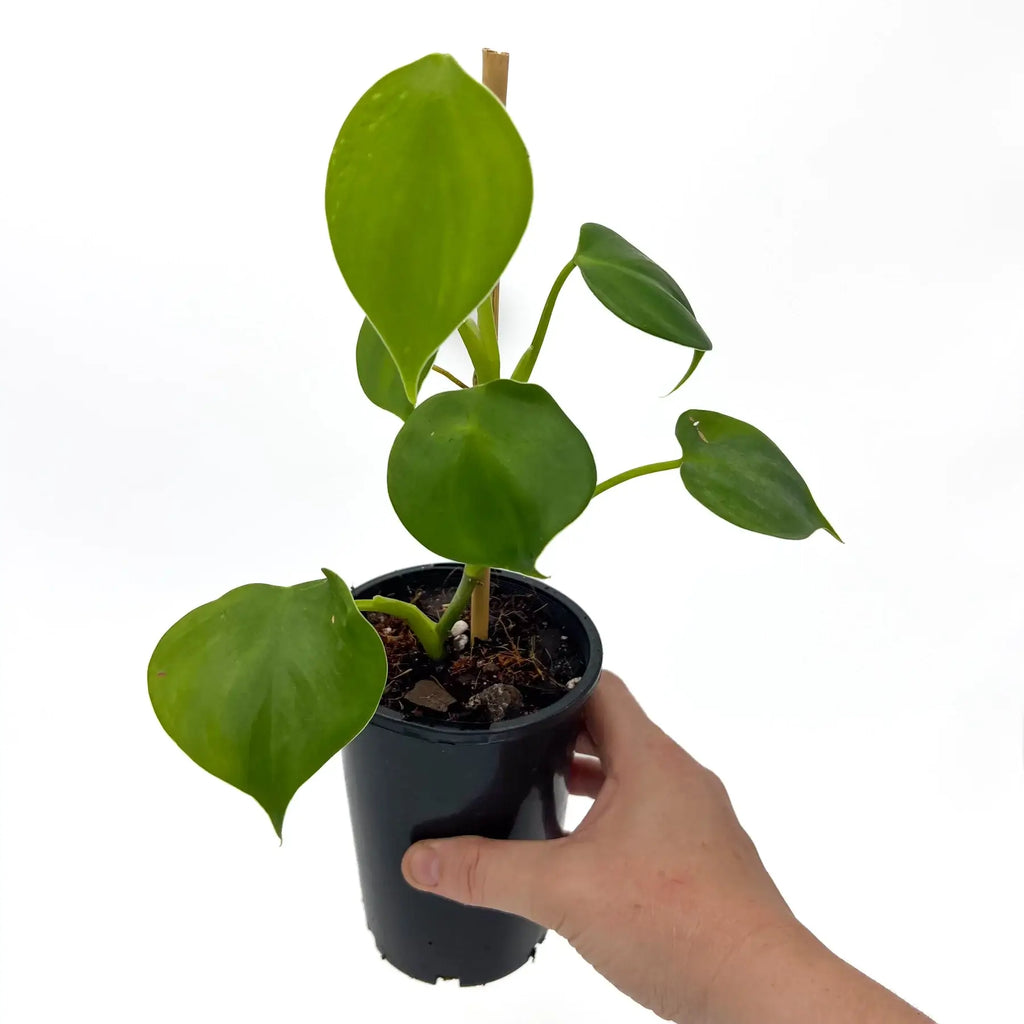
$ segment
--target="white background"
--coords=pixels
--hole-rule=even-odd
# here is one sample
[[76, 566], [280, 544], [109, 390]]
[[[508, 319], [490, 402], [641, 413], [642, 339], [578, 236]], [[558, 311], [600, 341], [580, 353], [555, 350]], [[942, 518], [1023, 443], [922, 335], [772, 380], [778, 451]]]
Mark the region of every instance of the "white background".
[[[539, 566], [597, 620], [608, 658], [660, 724], [725, 779], [743, 821], [796, 913], [833, 949], [942, 1021], [1024, 1020], [1022, 707], [1024, 358], [1022, 301], [1024, 14], [1014, 1], [656, 4], [304, 3], [39, 3], [8, 11], [0, 38], [0, 284], [2, 469], [0, 615], [0, 1018], [7, 1024], [355, 1020], [620, 1022], [652, 1020], [551, 936], [533, 965], [484, 990], [422, 986], [379, 961], [363, 921], [338, 758], [297, 794], [280, 848], [258, 805], [195, 768], [162, 732], [147, 703], [144, 668], [159, 634], [186, 610], [244, 582], [298, 583], [331, 566], [351, 583], [432, 558], [401, 529], [386, 497], [384, 467], [398, 421], [366, 403], [354, 379], [354, 343], [360, 317], [333, 263], [322, 211], [323, 178], [334, 137], [349, 107], [381, 74], [438, 49], [478, 74], [480, 46], [511, 50], [509, 106], [531, 153], [537, 194], [530, 228], [503, 281], [501, 328], [508, 369], [526, 344], [551, 280], [573, 251], [579, 223], [595, 219], [622, 233], [678, 277], [715, 345], [693, 380], [665, 401], [689, 354], [618, 323], [573, 277], [562, 294], [534, 380], [550, 388], [592, 443], [601, 476], [678, 454], [671, 426], [685, 407], [712, 408], [752, 421], [787, 451], [846, 544], [820, 534], [796, 544], [733, 529], [690, 500], [673, 473], [645, 478], [604, 495], [546, 551]], [[442, 363], [469, 372], [455, 345]]]

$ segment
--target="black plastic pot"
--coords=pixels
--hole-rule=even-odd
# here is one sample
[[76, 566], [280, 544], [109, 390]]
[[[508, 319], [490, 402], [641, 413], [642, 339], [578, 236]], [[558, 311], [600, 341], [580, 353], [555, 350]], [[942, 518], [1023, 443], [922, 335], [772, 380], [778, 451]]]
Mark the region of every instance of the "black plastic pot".
[[[418, 840], [467, 834], [499, 839], [550, 839], [563, 835], [568, 773], [584, 703], [598, 680], [602, 656], [601, 642], [590, 618], [573, 602], [540, 581], [501, 570], [492, 570], [492, 593], [540, 593], [548, 618], [579, 652], [584, 666], [579, 683], [555, 704], [522, 717], [484, 727], [446, 725], [410, 720], [387, 708], [379, 708], [367, 728], [342, 751], [347, 792], [367, 922], [382, 956], [406, 975], [428, 982], [457, 978], [464, 986], [484, 984], [512, 973], [530, 958], [546, 930], [515, 915], [463, 905], [411, 888], [401, 875], [400, 862], [409, 845]], [[461, 565], [445, 563], [414, 567], [382, 576], [354, 589], [357, 599], [381, 595], [407, 600], [417, 589], [433, 592], [458, 581]]]

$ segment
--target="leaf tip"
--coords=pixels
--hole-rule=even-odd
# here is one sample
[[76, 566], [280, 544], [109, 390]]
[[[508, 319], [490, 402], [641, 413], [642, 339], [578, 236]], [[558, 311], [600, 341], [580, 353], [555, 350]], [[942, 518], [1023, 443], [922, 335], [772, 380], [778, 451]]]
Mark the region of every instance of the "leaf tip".
[[287, 803], [282, 807], [274, 806], [274, 802], [271, 799], [266, 802], [258, 796], [254, 797], [268, 816], [269, 817], [275, 833], [279, 841], [279, 847], [283, 845], [283, 824]]
[[[693, 374], [703, 357], [705, 350], [697, 349], [692, 356], [690, 365], [684, 375], [671, 391], [660, 397], [667, 398], [676, 392], [690, 377]], [[710, 342], [708, 348], [710, 350]]]
[[841, 544], [845, 544], [845, 543], [832, 526], [823, 518], [823, 528]]

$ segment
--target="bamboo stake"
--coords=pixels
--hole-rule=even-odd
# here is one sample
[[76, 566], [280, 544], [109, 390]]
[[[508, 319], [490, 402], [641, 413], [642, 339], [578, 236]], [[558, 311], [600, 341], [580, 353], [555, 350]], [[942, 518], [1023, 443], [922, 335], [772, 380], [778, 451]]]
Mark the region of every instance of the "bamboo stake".
[[[508, 52], [499, 52], [483, 48], [483, 67], [482, 78], [483, 84], [493, 92], [504, 106], [507, 101], [507, 92], [509, 57]], [[492, 293], [492, 305], [496, 331], [498, 326], [499, 285], [496, 285]]]
[[[471, 640], [488, 639], [490, 616], [490, 569], [488, 569], [472, 592], [470, 615], [470, 632]], [[507, 101], [507, 91], [509, 54], [484, 48], [483, 54], [482, 80], [484, 85], [493, 92], [503, 105]], [[491, 295], [491, 300], [496, 332], [498, 324], [499, 286], [496, 285]]]

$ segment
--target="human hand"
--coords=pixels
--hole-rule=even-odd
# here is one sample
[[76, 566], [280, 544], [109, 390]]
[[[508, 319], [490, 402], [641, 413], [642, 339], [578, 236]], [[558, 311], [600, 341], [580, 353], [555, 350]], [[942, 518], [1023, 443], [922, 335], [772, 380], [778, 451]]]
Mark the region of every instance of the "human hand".
[[[569, 780], [569, 792], [596, 798], [590, 812], [572, 835], [549, 841], [499, 841], [468, 837], [415, 844], [403, 859], [403, 871], [410, 883], [459, 901], [519, 914], [562, 934], [592, 965], [631, 997], [666, 1018], [703, 1011], [714, 976], [726, 957], [757, 931], [789, 925], [793, 918], [736, 818], [723, 785], [649, 720], [618, 676], [605, 672], [586, 706], [585, 718]], [[427, 860], [438, 854], [437, 884], [417, 884], [433, 877]]]
[[[751, 840], [739, 824], [723, 784], [649, 720], [619, 677], [605, 671], [587, 705], [569, 780], [570, 793], [595, 798], [592, 808], [572, 835], [549, 841], [502, 841], [471, 837], [424, 841], [409, 847], [401, 867], [411, 885], [460, 902], [515, 913], [562, 934], [586, 960], [627, 995], [666, 1019], [688, 1022], [853, 1021], [869, 1010], [879, 1014], [895, 1005], [915, 1015], [875, 1015], [877, 1021], [927, 1020], [834, 956], [797, 923], [764, 867]], [[835, 992], [852, 984], [853, 997], [837, 1007]]]

